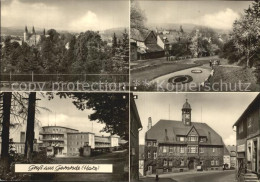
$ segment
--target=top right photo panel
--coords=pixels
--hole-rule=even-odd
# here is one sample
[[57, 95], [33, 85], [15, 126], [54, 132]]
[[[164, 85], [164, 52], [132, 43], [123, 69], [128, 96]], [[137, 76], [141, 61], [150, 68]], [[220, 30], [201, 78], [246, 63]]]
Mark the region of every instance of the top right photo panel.
[[172, 92], [260, 92], [260, 1], [171, 1], [137, 0], [131, 0], [130, 29], [130, 83], [132, 91]]

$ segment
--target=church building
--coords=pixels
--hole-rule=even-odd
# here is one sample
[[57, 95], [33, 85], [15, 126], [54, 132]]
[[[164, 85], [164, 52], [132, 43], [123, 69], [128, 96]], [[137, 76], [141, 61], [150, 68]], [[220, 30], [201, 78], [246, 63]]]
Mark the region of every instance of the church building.
[[187, 99], [181, 110], [182, 117], [182, 121], [170, 120], [160, 120], [152, 127], [152, 120], [150, 117], [148, 123], [148, 130], [145, 135], [144, 164], [144, 171], [145, 175], [167, 172], [181, 172], [191, 170], [222, 170], [224, 150], [224, 144], [221, 136], [209, 126], [205, 123], [201, 123], [192, 121], [192, 109]]
[[[25, 26], [24, 39], [23, 41], [27, 43], [30, 46], [36, 46], [39, 42], [41, 39], [41, 35], [37, 35], [33, 25], [32, 30], [30, 34], [27, 28], [27, 26]], [[43, 35], [44, 37], [45, 35], [45, 30], [44, 28]]]

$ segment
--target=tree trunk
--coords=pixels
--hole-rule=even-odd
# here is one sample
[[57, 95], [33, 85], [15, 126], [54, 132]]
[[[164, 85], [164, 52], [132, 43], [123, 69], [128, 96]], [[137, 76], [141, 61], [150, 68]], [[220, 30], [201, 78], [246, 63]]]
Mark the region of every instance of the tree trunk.
[[34, 141], [34, 130], [35, 114], [35, 110], [36, 96], [36, 92], [31, 92], [29, 95], [28, 111], [27, 122], [26, 134], [25, 149], [25, 156], [28, 162], [32, 162], [33, 145]]
[[12, 96], [12, 92], [4, 92], [3, 97], [3, 115], [2, 132], [2, 136], [1, 134], [2, 139], [1, 154], [1, 158], [3, 169], [3, 175], [5, 176], [7, 172], [9, 172], [10, 167], [9, 160], [9, 137], [10, 119], [11, 102]]

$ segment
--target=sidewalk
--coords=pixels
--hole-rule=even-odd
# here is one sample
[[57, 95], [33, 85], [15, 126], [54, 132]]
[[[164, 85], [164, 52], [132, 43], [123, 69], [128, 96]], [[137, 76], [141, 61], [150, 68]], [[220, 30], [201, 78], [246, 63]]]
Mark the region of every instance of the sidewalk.
[[[160, 174], [159, 177], [163, 178], [167, 177], [166, 178], [171, 176], [172, 178], [173, 174], [175, 176], [179, 176], [193, 174], [211, 174], [216, 173], [223, 172], [222, 170], [206, 171], [198, 171], [194, 170], [192, 171], [185, 172], [173, 173], [168, 173]], [[154, 174], [150, 175], [145, 176], [148, 178], [154, 178], [157, 176]], [[236, 171], [234, 170], [224, 170], [227, 171]]]

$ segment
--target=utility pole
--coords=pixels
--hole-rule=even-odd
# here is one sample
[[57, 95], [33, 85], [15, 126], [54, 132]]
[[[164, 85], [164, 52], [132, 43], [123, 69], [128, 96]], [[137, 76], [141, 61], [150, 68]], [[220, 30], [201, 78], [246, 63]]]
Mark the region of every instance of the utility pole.
[[28, 105], [28, 112], [27, 121], [26, 134], [25, 151], [25, 156], [28, 161], [31, 162], [32, 158], [33, 149], [34, 137], [34, 130], [35, 116], [36, 100], [40, 100], [41, 99], [36, 99], [36, 92], [30, 92], [29, 97], [30, 98], [23, 98], [29, 100]]

